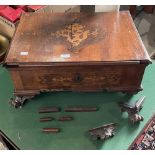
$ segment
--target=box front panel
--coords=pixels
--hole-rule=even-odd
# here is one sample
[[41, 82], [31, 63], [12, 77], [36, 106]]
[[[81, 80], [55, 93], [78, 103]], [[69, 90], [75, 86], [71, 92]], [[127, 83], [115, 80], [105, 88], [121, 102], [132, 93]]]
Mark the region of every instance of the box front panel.
[[[93, 66], [64, 66], [42, 67], [20, 67], [16, 69], [13, 69], [12, 72], [15, 76], [16, 72], [18, 72], [21, 82], [19, 87], [19, 82], [14, 82], [16, 90], [37, 90], [41, 91], [45, 90], [54, 91], [54, 90], [61, 91], [65, 90], [78, 91], [93, 91], [112, 90], [116, 90], [114, 91], [121, 90], [119, 91], [128, 90], [135, 90], [140, 88], [141, 81], [143, 76], [144, 68], [145, 70], [145, 65], [138, 65], [133, 64], [135, 65], [109, 65], [101, 66], [103, 65]], [[15, 77], [13, 80], [16, 81]]]

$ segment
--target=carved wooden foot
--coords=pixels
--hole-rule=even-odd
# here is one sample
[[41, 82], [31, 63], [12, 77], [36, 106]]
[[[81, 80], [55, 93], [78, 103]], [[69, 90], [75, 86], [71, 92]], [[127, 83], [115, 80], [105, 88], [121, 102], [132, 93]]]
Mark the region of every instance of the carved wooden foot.
[[129, 114], [129, 119], [133, 124], [144, 120], [144, 117], [136, 113], [137, 114]]
[[14, 106], [12, 107], [18, 108], [22, 108], [23, 104], [24, 106], [25, 101], [32, 98], [34, 96], [15, 96], [15, 98], [11, 98], [10, 100], [10, 104]]

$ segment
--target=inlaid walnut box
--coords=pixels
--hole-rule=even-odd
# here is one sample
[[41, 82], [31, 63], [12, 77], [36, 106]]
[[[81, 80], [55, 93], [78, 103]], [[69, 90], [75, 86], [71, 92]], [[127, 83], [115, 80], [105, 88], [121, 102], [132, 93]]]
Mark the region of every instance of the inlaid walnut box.
[[16, 106], [21, 105], [26, 99], [30, 98], [39, 93], [45, 91], [84, 91], [88, 92], [93, 91], [117, 91], [133, 93], [137, 92], [141, 90], [141, 84], [145, 68], [151, 61], [137, 31], [129, 12], [125, 11], [120, 12], [100, 13], [89, 14], [81, 13], [29, 13], [23, 14], [14, 36], [8, 53], [5, 62], [6, 66], [10, 73], [14, 83], [14, 89], [15, 99], [12, 100], [12, 104]]

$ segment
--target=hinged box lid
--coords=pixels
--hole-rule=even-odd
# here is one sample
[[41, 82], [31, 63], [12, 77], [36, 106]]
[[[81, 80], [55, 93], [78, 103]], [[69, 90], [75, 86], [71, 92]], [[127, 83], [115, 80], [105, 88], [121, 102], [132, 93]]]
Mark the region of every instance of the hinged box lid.
[[78, 13], [29, 13], [23, 14], [21, 18], [15, 34], [12, 41], [6, 60], [6, 64], [37, 63], [42, 63], [49, 64], [47, 63], [70, 62], [74, 63], [81, 62], [106, 62], [143, 61], [149, 63], [150, 59], [146, 50], [136, 29], [132, 19], [128, 11], [120, 11], [122, 12], [98, 13], [94, 13], [94, 15]]

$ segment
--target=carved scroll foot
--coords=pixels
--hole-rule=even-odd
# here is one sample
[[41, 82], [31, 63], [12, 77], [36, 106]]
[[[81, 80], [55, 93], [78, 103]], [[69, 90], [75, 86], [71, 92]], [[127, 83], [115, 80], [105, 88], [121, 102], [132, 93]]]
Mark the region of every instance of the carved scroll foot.
[[11, 98], [10, 100], [10, 104], [14, 106], [12, 107], [18, 108], [22, 108], [26, 100], [30, 99], [34, 96], [15, 96], [15, 98]]
[[136, 113], [137, 114], [129, 114], [129, 119], [133, 124], [136, 123], [137, 123], [144, 120], [144, 117]]

